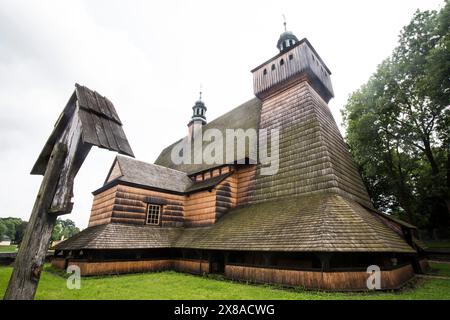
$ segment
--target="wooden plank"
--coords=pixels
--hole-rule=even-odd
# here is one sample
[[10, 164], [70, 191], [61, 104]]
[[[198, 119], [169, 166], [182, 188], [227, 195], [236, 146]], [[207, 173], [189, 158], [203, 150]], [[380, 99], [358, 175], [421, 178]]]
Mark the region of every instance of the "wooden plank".
[[56, 221], [57, 216], [47, 213], [50, 207], [56, 190], [67, 152], [67, 146], [57, 142], [52, 153], [37, 197], [20, 247], [15, 262], [14, 267], [4, 298], [6, 300], [29, 300], [33, 299], [38, 285], [53, 227]]
[[122, 123], [119, 118], [114, 106], [110, 100], [106, 97], [104, 97], [107, 106], [108, 106], [110, 113], [115, 121], [116, 122], [120, 125], [122, 125]]
[[123, 154], [125, 154], [134, 157], [133, 151], [132, 151], [128, 141], [123, 130], [122, 126], [117, 124], [117, 123], [110, 121], [109, 122], [110, 126], [116, 142], [118, 147], [118, 151]]
[[79, 113], [75, 111], [70, 122], [69, 123], [66, 130], [60, 138], [59, 142], [67, 146], [67, 156], [64, 161], [64, 165], [60, 173], [60, 177], [54, 196], [50, 211], [56, 214], [66, 214], [71, 212], [72, 206], [71, 200], [73, 196], [73, 182], [75, 177], [85, 158], [90, 151], [91, 145], [83, 144], [81, 137], [81, 122], [79, 117]]
[[97, 135], [99, 143], [98, 146], [108, 149], [110, 149], [110, 146], [104, 130], [101, 117], [93, 113], [89, 113], [90, 117], [91, 115], [93, 126], [94, 124], [94, 129]]
[[102, 111], [99, 107], [97, 103], [97, 100], [94, 93], [90, 90], [84, 87], [84, 92], [87, 102], [87, 107], [92, 111], [99, 115], [103, 114], [102, 113]]
[[99, 146], [100, 142], [96, 133], [94, 119], [93, 119], [88, 111], [83, 109], [79, 109], [79, 114], [82, 125], [82, 139], [84, 143], [88, 143], [95, 146]]
[[110, 119], [114, 119], [108, 106], [106, 102], [104, 97], [99, 94], [98, 92], [94, 91], [94, 95], [96, 99], [99, 110], [101, 110], [101, 112], [105, 117]]
[[121, 150], [116, 141], [115, 138], [114, 134], [112, 130], [111, 123], [112, 122], [105, 118], [100, 117], [102, 123], [105, 135], [106, 135], [109, 146], [110, 149], [120, 152]]
[[81, 85], [76, 84], [76, 92], [77, 100], [80, 106], [84, 107], [85, 108], [89, 109], [88, 105], [88, 101], [85, 95], [85, 91]]

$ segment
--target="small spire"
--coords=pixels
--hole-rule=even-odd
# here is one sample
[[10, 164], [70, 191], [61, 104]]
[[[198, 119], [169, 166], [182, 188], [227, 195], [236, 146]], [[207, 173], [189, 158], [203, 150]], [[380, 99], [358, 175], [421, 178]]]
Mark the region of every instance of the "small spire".
[[202, 101], [202, 84], [200, 84], [199, 99], [199, 101]]
[[287, 31], [287, 27], [286, 18], [284, 14], [282, 15], [284, 22], [283, 21], [284, 27], [284, 31], [286, 32]]

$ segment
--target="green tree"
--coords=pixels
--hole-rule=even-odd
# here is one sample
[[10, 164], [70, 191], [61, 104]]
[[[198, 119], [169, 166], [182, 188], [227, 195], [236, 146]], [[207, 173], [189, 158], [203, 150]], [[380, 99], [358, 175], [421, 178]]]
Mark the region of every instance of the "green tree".
[[77, 228], [75, 224], [72, 220], [68, 219], [64, 220], [60, 219], [58, 219], [54, 227], [52, 234], [51, 241], [61, 240], [63, 236], [65, 240], [80, 232], [79, 228]]
[[20, 245], [23, 239], [28, 222], [24, 221], [23, 221], [15, 227], [15, 243], [19, 245]]
[[2, 235], [7, 237], [11, 239], [14, 243], [15, 241], [16, 231], [16, 227], [22, 223], [23, 221], [19, 218], [7, 217], [9, 218], [0, 218], [0, 229], [2, 229]]
[[446, 202], [450, 203], [450, 147], [449, 74], [449, 51], [448, 40], [450, 36], [449, 27], [449, 0], [439, 13], [432, 11], [417, 11], [412, 20], [401, 32], [398, 46], [393, 52], [392, 56], [383, 62], [369, 81], [350, 97], [343, 111], [347, 140], [375, 205], [379, 208], [398, 215], [416, 224], [433, 228], [450, 223], [450, 217]]

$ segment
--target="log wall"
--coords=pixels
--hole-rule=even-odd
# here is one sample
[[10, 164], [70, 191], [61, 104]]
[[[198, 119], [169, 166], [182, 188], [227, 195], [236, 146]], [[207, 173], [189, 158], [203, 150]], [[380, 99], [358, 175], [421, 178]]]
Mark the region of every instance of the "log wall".
[[59, 269], [64, 270], [65, 268], [66, 259], [62, 258], [54, 258], [54, 256], [51, 260], [51, 265], [56, 268]]
[[255, 189], [256, 165], [252, 165], [239, 168], [236, 173], [237, 185], [237, 205], [244, 205], [248, 203], [254, 197]]
[[[224, 214], [239, 204], [246, 204], [254, 192], [255, 185], [256, 165], [240, 167], [236, 172], [225, 179], [211, 190], [199, 191], [188, 195], [167, 193], [130, 186], [118, 185], [95, 195], [90, 218], [89, 227], [112, 222], [134, 224], [146, 224], [147, 203], [162, 203], [161, 226], [166, 227], [179, 227], [183, 226], [190, 227], [205, 226], [213, 224]], [[229, 167], [224, 167], [219, 170], [213, 170], [213, 176], [223, 171], [229, 172]]]
[[[205, 260], [172, 259], [159, 259], [157, 260], [145, 260], [113, 261], [94, 262], [79, 260], [68, 260], [68, 266], [75, 265], [79, 267], [82, 276], [88, 276], [131, 273], [146, 272], [170, 270], [195, 274], [209, 273], [209, 262]], [[59, 269], [64, 269], [65, 265], [65, 259], [61, 258], [56, 258], [52, 260], [52, 266]]]
[[148, 202], [163, 203], [161, 218], [161, 226], [166, 227], [174, 227], [183, 225], [183, 209], [185, 196], [148, 190], [129, 186], [117, 185], [117, 193], [113, 210], [111, 222], [117, 222], [135, 224], [145, 224], [147, 205]]
[[[370, 274], [363, 271], [322, 272], [318, 271], [284, 270], [286, 269], [265, 268], [231, 265], [225, 265], [225, 276], [233, 280], [245, 281], [249, 281], [257, 283], [270, 283], [291, 286], [300, 286], [311, 289], [317, 289], [343, 291], [350, 290], [368, 290], [366, 282]], [[414, 272], [411, 265], [407, 265], [397, 269], [386, 271], [381, 271], [381, 285], [382, 289], [396, 289], [400, 287], [414, 276]]]
[[117, 187], [115, 186], [96, 195], [95, 194], [94, 198], [88, 227], [104, 224], [111, 222], [111, 219], [116, 195]]
[[213, 224], [216, 220], [216, 190], [214, 189], [210, 191], [208, 190], [198, 192], [187, 196], [186, 199], [184, 209], [184, 220], [185, 226], [189, 227], [196, 226], [204, 226]]
[[215, 212], [216, 210], [215, 220], [219, 219], [231, 209], [237, 206], [237, 190], [238, 188], [237, 175], [233, 174], [220, 183], [216, 188], [216, 199]]

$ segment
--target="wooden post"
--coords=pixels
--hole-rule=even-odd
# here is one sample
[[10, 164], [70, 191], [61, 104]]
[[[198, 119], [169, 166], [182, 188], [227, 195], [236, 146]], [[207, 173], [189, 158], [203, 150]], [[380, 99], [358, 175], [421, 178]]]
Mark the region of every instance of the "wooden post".
[[21, 244], [16, 258], [12, 275], [4, 297], [5, 300], [30, 300], [34, 298], [47, 252], [54, 224], [58, 215], [49, 214], [50, 208], [55, 194], [61, 171], [63, 167], [67, 152], [67, 148], [65, 144], [59, 143], [55, 145], [52, 153], [38, 194]]
[[40, 174], [44, 176], [25, 234], [15, 261], [14, 268], [4, 299], [33, 299], [35, 294], [47, 252], [53, 228], [58, 215], [67, 214], [72, 211], [73, 184], [76, 175], [92, 147], [96, 146], [113, 151], [117, 151], [130, 156], [134, 156], [122, 128], [122, 124], [111, 102], [105, 98], [85, 87], [76, 84], [76, 89], [60, 116], [55, 126], [31, 172], [33, 174]]

